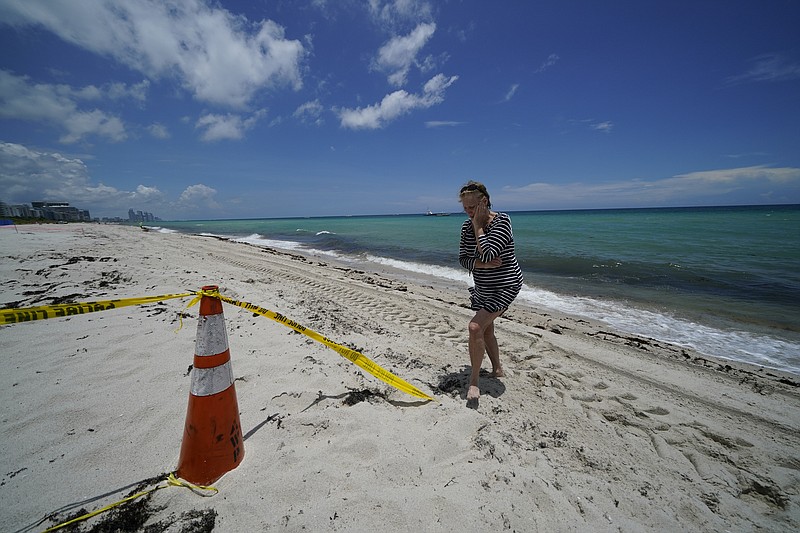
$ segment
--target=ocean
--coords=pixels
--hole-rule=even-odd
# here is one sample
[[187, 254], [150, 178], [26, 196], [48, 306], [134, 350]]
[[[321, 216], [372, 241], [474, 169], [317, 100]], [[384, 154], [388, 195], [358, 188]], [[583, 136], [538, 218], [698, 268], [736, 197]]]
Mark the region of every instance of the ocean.
[[[639, 335], [687, 347], [712, 356], [759, 365], [800, 375], [800, 205], [626, 209], [510, 212], [517, 254], [526, 282], [517, 302], [602, 321], [622, 332]], [[444, 216], [405, 215], [158, 222], [160, 231], [211, 235], [256, 245], [332, 258], [369, 271], [370, 266], [388, 268], [411, 278], [464, 287], [465, 302], [470, 276], [458, 263], [459, 229], [467, 215], [459, 212]]]

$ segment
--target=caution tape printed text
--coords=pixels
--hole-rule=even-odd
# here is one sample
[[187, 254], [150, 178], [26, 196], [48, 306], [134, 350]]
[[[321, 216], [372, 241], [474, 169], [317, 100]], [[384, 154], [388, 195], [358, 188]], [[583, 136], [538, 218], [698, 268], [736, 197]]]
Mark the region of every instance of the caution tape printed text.
[[248, 302], [239, 301], [222, 295], [216, 290], [202, 290], [196, 292], [100, 301], [41, 306], [19, 309], [0, 309], [0, 325], [8, 325], [18, 323], [73, 316], [137, 305], [159, 302], [164, 300], [194, 296], [186, 308], [193, 306], [204, 296], [216, 298], [227, 303], [269, 318], [311, 338], [330, 348], [375, 377], [401, 391], [413, 396], [427, 400], [436, 400], [404, 380], [378, 365], [358, 351], [345, 347], [283, 315]]
[[122, 307], [158, 302], [163, 300], [193, 296], [196, 293], [184, 293], [180, 294], [171, 294], [156, 296], [88, 302], [61, 304], [46, 306], [40, 306], [21, 309], [6, 309], [0, 310], [0, 325], [72, 316], [114, 309]]

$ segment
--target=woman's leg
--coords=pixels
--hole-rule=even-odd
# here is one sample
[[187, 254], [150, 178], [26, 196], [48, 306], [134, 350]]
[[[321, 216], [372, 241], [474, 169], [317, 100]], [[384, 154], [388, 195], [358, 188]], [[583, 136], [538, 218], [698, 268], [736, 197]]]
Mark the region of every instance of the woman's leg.
[[[493, 322], [502, 312], [491, 313], [484, 309], [480, 309], [475, 315], [469, 323], [469, 351], [471, 367], [470, 381], [467, 396], [468, 400], [478, 399], [480, 395], [480, 391], [478, 387], [478, 382], [480, 370], [484, 355], [488, 349], [494, 351], [490, 353], [490, 357], [496, 357], [499, 364], [499, 352], [493, 331]], [[490, 342], [488, 347], [486, 341], [486, 332], [491, 326], [492, 332], [490, 336]], [[496, 371], [495, 361], [491, 361]]]
[[504, 373], [499, 356], [499, 346], [495, 334], [494, 319], [486, 329], [484, 333], [484, 340], [485, 348], [492, 365], [492, 375], [495, 377], [504, 377]]

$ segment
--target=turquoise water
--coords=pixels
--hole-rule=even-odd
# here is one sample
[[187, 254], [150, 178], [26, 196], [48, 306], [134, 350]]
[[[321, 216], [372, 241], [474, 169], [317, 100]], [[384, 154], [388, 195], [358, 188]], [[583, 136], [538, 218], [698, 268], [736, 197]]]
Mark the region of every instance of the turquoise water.
[[[800, 206], [782, 206], [511, 212], [518, 258], [527, 283], [518, 301], [603, 321], [620, 330], [686, 346], [710, 355], [747, 362], [800, 374]], [[466, 215], [455, 213], [444, 217], [412, 215], [169, 222], [159, 223], [168, 231], [215, 235], [265, 246], [329, 256], [368, 268], [370, 262], [401, 270], [409, 275], [432, 277], [457, 287], [471, 282], [457, 261], [459, 229]]]

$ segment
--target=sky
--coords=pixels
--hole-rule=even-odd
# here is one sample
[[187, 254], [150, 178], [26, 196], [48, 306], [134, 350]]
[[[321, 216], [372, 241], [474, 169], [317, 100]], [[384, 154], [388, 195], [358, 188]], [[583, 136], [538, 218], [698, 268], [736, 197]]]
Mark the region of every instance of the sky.
[[127, 217], [129, 208], [169, 220], [459, 212], [458, 189], [471, 178], [486, 183], [495, 211], [800, 203], [800, 2], [793, 0], [635, 0], [598, 2], [594, 0], [246, 0], [232, 1], [0, 0], [0, 202], [65, 201], [98, 217]]

